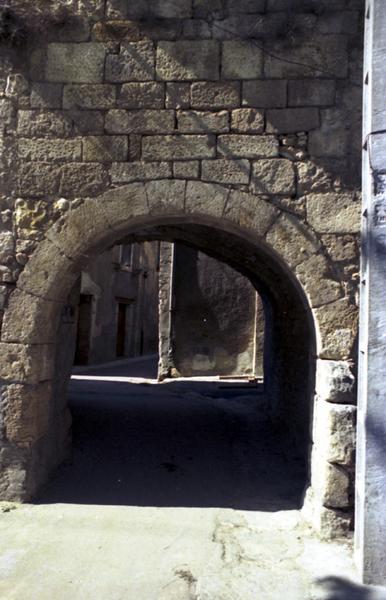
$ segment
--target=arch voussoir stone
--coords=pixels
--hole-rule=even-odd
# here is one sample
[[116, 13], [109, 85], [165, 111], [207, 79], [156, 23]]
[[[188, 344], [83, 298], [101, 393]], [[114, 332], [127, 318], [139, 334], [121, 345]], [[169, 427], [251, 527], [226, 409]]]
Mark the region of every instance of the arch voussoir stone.
[[[305, 317], [312, 316], [317, 336], [316, 355], [323, 359], [346, 361], [353, 352], [356, 310], [342, 294], [342, 287], [333, 277], [329, 262], [323, 254], [319, 238], [294, 216], [277, 208], [261, 197], [223, 185], [183, 179], [175, 180], [166, 179], [147, 183], [135, 182], [112, 189], [96, 197], [73, 202], [69, 209], [46, 231], [45, 238], [38, 246], [26, 265], [5, 309], [0, 347], [0, 376], [5, 386], [14, 385], [13, 393], [28, 399], [32, 393], [31, 406], [37, 407], [37, 394], [41, 393], [43, 382], [53, 381], [56, 356], [56, 335], [60, 312], [75, 282], [84, 261], [138, 230], [165, 224], [194, 225], [215, 229], [247, 241], [250, 254], [256, 251], [256, 263], [264, 256], [277, 271], [277, 277], [287, 278], [299, 292]], [[0, 486], [10, 485], [7, 493], [19, 498], [28, 497], [55, 464], [55, 460], [50, 458], [40, 466], [35, 463], [43, 450], [55, 445], [56, 464], [62, 458], [69, 424], [61, 400], [47, 421], [48, 401], [39, 405], [39, 419], [32, 418], [25, 402], [20, 400], [20, 412], [10, 419], [10, 444], [23, 444], [26, 439], [31, 446], [31, 458], [20, 455], [20, 464], [27, 467], [20, 467], [20, 486], [16, 489], [10, 482], [9, 470], [5, 469]], [[327, 506], [337, 477], [346, 478], [340, 467], [328, 467], [328, 456], [319, 450], [320, 440], [316, 435], [312, 461], [324, 476], [314, 479], [314, 490], [307, 495], [313, 498], [313, 522], [347, 525], [347, 516], [339, 517], [340, 504], [333, 510]], [[56, 385], [44, 387], [45, 394], [52, 394], [52, 403], [58, 393]], [[30, 422], [30, 434], [24, 430], [25, 422]], [[318, 395], [319, 378], [315, 389]]]

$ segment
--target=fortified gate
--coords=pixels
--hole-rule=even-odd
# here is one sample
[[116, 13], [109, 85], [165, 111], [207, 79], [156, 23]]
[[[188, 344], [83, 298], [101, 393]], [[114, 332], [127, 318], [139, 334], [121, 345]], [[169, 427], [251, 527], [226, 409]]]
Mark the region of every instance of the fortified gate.
[[[137, 0], [72, 0], [66, 3], [16, 0], [0, 11], [1, 224], [0, 243], [1, 355], [1, 451], [0, 494], [2, 499], [29, 500], [67, 453], [70, 421], [64, 395], [71, 367], [66, 316], [79, 273], [89, 260], [116, 243], [145, 240], [183, 241], [223, 261], [250, 278], [270, 315], [271, 375], [266, 382], [272, 417], [286, 421], [295, 441], [309, 458], [310, 480], [303, 512], [317, 530], [328, 536], [344, 535], [352, 527], [354, 504], [360, 212], [361, 208], [362, 80], [364, 0]], [[386, 568], [366, 577], [386, 582]]]

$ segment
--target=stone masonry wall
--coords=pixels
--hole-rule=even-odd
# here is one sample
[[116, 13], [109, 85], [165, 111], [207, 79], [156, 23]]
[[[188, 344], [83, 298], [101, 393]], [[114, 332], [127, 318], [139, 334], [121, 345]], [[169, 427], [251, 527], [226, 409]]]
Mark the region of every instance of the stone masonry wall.
[[[289, 248], [296, 230], [302, 229], [319, 243], [317, 254], [309, 255], [307, 243], [289, 260], [295, 276], [305, 284], [321, 341], [318, 363], [326, 378], [317, 405], [318, 421], [323, 413], [323, 427], [315, 426], [314, 445], [329, 433], [335, 443], [325, 448], [323, 467], [313, 478], [313, 491], [326, 509], [314, 521], [340, 514], [342, 524], [350, 519], [354, 462], [354, 387], [358, 268], [363, 4], [363, 0], [137, 0], [72, 0], [65, 3], [16, 0], [0, 12], [0, 313], [16, 303], [15, 284], [52, 224], [83, 205], [84, 199], [135, 181], [149, 181], [146, 190], [150, 211], [162, 214], [162, 205], [152, 205], [153, 197], [165, 203], [185, 196], [197, 207], [214, 205], [226, 198], [224, 217], [233, 218], [244, 198], [248, 223], [240, 222], [241, 228], [257, 220], [252, 199], [263, 201], [291, 219], [291, 231], [273, 227], [265, 241], [278, 253]], [[0, 404], [6, 445], [18, 441], [18, 431], [13, 427], [12, 394], [18, 392], [6, 386]], [[8, 357], [5, 346], [20, 339], [4, 320], [2, 331], [3, 357]], [[319, 281], [329, 272], [321, 299]], [[28, 390], [18, 395], [20, 407], [28, 396]], [[6, 365], [1, 375], [3, 381], [10, 381]], [[25, 425], [40, 430], [32, 417]]]

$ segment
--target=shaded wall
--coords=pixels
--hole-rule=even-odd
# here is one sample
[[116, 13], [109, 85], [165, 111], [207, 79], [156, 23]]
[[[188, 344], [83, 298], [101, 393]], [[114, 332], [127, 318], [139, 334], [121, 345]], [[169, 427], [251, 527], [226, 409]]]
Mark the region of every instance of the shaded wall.
[[[165, 257], [165, 277], [171, 290], [168, 301], [164, 306], [164, 310], [171, 310], [171, 319], [165, 319], [165, 325], [169, 330], [169, 361], [171, 353], [176, 372], [184, 376], [205, 375], [263, 375], [264, 319], [262, 303], [253, 286], [248, 279], [226, 264], [181, 243], [176, 243], [173, 250], [164, 247], [161, 263]], [[171, 251], [174, 259], [170, 260]]]

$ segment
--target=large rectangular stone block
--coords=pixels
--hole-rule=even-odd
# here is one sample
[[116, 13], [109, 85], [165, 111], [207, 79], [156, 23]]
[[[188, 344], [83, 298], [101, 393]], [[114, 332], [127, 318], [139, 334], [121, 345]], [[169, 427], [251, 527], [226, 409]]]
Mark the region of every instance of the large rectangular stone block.
[[252, 44], [250, 40], [233, 40], [224, 42], [222, 46], [222, 68], [221, 72], [222, 78], [238, 80], [243, 79], [255, 79], [261, 76], [263, 65], [263, 57], [262, 50], [258, 47]]
[[189, 18], [192, 13], [192, 0], [141, 0], [133, 2], [126, 0], [107, 0], [107, 14], [112, 18], [131, 18], [137, 20], [148, 20], [156, 18], [167, 19], [176, 19]]
[[86, 43], [53, 43], [48, 45], [47, 50], [47, 58], [45, 74], [47, 81], [52, 82], [96, 83], [103, 81], [103, 74], [106, 50], [104, 45], [99, 43], [88, 42]]
[[143, 138], [142, 149], [142, 155], [145, 160], [177, 160], [190, 159], [213, 158], [215, 155], [215, 140], [214, 136], [208, 135], [168, 135], [166, 136], [148, 136]]
[[190, 84], [183, 82], [171, 82], [166, 84], [166, 100], [165, 102], [166, 108], [173, 109], [186, 109], [190, 107]]
[[155, 54], [153, 42], [141, 41], [139, 42], [123, 42], [121, 45], [121, 50], [120, 54], [109, 54], [106, 58], [106, 81], [111, 82], [117, 82], [144, 81], [153, 80], [155, 72], [154, 66]]
[[102, 162], [125, 161], [128, 159], [128, 140], [127, 136], [90, 136], [83, 139], [83, 160], [87, 162]]
[[36, 83], [32, 85], [31, 95], [30, 98], [31, 108], [39, 108], [60, 109], [62, 106], [62, 85], [57, 83]]
[[219, 77], [219, 63], [220, 57], [219, 44], [212, 40], [203, 40], [201, 41], [196, 41], [160, 42], [157, 47], [157, 60], [156, 73], [158, 79], [171, 81], [186, 80], [217, 80]]
[[127, 183], [135, 181], [148, 180], [152, 180], [170, 178], [172, 175], [171, 163], [165, 162], [137, 162], [119, 163], [113, 164], [110, 172], [113, 183]]
[[113, 133], [147, 134], [156, 133], [173, 133], [175, 126], [174, 111], [168, 110], [138, 110], [130, 111], [115, 109], [108, 112], [106, 116], [105, 125], [106, 132]]
[[230, 134], [228, 135], [220, 135], [218, 138], [218, 143], [217, 147], [219, 156], [223, 156], [229, 158], [250, 158], [273, 157], [278, 156], [278, 140], [273, 136], [252, 135], [234, 134]]
[[26, 163], [21, 165], [18, 171], [18, 193], [22, 195], [31, 196], [45, 196], [48, 194], [54, 194], [58, 192], [61, 173], [59, 166], [54, 164], [40, 163], [30, 163]]
[[225, 133], [229, 131], [229, 113], [225, 111], [216, 112], [212, 111], [196, 111], [192, 110], [190, 111], [181, 111], [177, 113], [178, 130], [183, 133], [199, 133], [203, 132], [216, 133]]
[[258, 194], [292, 195], [295, 191], [295, 174], [293, 165], [291, 161], [283, 158], [275, 158], [277, 159], [261, 160], [254, 162], [251, 181], [253, 191]]
[[61, 178], [59, 191], [63, 196], [68, 197], [88, 196], [101, 193], [105, 190], [109, 182], [108, 175], [105, 165], [98, 163], [69, 163], [61, 167]]
[[243, 159], [234, 159], [232, 160], [221, 159], [217, 160], [202, 160], [202, 180], [228, 184], [248, 184], [250, 175], [250, 161]]
[[17, 127], [17, 132], [19, 136], [26, 137], [42, 137], [46, 136], [55, 137], [64, 137], [70, 135], [72, 124], [71, 118], [69, 118], [63, 113], [48, 111], [41, 112], [26, 110], [18, 110]]
[[359, 232], [360, 226], [360, 216], [361, 204], [359, 198], [352, 194], [336, 193], [328, 193], [324, 194], [311, 194], [307, 196], [307, 219], [310, 225], [319, 233], [355, 233]]
[[333, 105], [335, 100], [335, 80], [321, 79], [323, 80], [292, 80], [288, 82], [288, 103], [290, 107], [313, 106], [324, 106]]
[[81, 160], [82, 153], [81, 148], [81, 141], [78, 139], [69, 140], [45, 139], [25, 139], [21, 138], [18, 142], [18, 150], [19, 156], [23, 161], [46, 162], [59, 162], [76, 161]]
[[264, 111], [254, 109], [244, 108], [242, 109], [237, 109], [232, 111], [231, 118], [231, 127], [232, 131], [239, 133], [255, 133], [253, 134], [263, 133], [264, 127]]
[[131, 109], [159, 109], [164, 108], [165, 98], [165, 84], [156, 82], [146, 82], [140, 83], [135, 82], [123, 84], [118, 98], [117, 105], [122, 108]]
[[192, 108], [201, 109], [215, 109], [236, 108], [240, 106], [240, 83], [234, 82], [221, 82], [217, 83], [205, 82], [201, 82], [197, 83], [193, 83], [191, 87], [191, 104]]
[[86, 85], [71, 85], [69, 84], [64, 86], [63, 97], [63, 109], [70, 109], [76, 108], [85, 109], [106, 109], [111, 108], [115, 105], [116, 97], [116, 90], [115, 86], [106, 84]]
[[318, 109], [314, 108], [289, 108], [287, 109], [276, 109], [267, 111], [267, 131], [274, 133], [291, 133], [307, 131], [318, 128], [320, 123]]
[[261, 108], [277, 108], [286, 107], [287, 103], [287, 82], [284, 80], [256, 80], [254, 81], [244, 81], [242, 85], [242, 105], [247, 106]]
[[350, 143], [352, 144], [352, 137], [347, 129], [346, 124], [347, 112], [342, 110], [333, 108], [322, 110], [322, 124], [320, 129], [311, 132], [309, 136], [309, 151], [312, 156], [320, 157], [343, 158], [347, 156]]
[[[268, 52], [265, 56], [264, 67], [265, 78], [316, 78], [320, 77], [333, 78], [346, 78], [348, 69], [347, 37], [339, 35], [313, 35], [311, 40], [304, 40], [301, 45], [292, 47], [290, 61], [288, 59], [288, 48], [282, 44], [273, 44], [267, 47]], [[284, 60], [277, 60], [281, 58]]]

